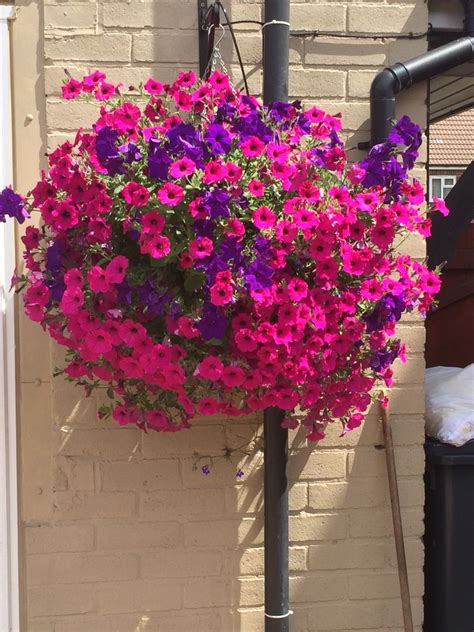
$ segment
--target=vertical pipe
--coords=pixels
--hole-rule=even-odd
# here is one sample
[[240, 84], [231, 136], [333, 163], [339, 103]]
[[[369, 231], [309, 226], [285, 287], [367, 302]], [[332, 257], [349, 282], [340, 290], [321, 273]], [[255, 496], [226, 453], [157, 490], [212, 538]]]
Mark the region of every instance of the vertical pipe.
[[[288, 97], [289, 34], [289, 0], [265, 0], [263, 39], [263, 95], [264, 103], [270, 103], [274, 101], [286, 101]], [[276, 24], [271, 24], [274, 20]]]
[[[265, 632], [285, 632], [289, 631], [288, 528], [288, 483], [287, 479], [288, 431], [280, 426], [285, 412], [272, 406], [264, 411], [264, 434], [265, 438], [264, 467], [265, 572]], [[263, 95], [265, 105], [275, 101], [288, 101], [289, 27], [289, 0], [265, 0], [265, 6], [263, 36], [264, 49], [263, 58]]]
[[288, 430], [280, 427], [285, 412], [277, 408], [271, 407], [264, 410], [264, 434], [265, 438], [264, 459], [264, 523], [265, 561], [265, 632], [289, 632], [289, 591], [288, 568], [288, 483], [287, 476]]

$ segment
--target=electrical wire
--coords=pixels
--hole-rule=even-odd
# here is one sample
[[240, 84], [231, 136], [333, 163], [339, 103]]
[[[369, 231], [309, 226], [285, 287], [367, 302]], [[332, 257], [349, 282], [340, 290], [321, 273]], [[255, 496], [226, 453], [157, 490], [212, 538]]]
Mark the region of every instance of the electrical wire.
[[349, 39], [411, 39], [421, 39], [427, 37], [430, 31], [416, 33], [412, 32], [406, 33], [384, 33], [356, 32], [348, 33], [333, 31], [310, 31], [299, 30], [295, 31], [290, 31], [290, 36], [295, 37], [329, 37]]

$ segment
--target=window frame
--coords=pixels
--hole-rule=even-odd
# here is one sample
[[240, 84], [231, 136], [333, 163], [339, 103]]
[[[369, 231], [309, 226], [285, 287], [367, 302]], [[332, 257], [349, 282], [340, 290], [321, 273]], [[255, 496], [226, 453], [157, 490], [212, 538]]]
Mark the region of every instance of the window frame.
[[[443, 173], [445, 174], [429, 175], [429, 201], [432, 202], [433, 200], [433, 180], [441, 180], [441, 198], [445, 200], [444, 190], [448, 188], [453, 189], [457, 182], [457, 175], [453, 174]], [[454, 184], [447, 184], [445, 181], [448, 180], [452, 180]]]

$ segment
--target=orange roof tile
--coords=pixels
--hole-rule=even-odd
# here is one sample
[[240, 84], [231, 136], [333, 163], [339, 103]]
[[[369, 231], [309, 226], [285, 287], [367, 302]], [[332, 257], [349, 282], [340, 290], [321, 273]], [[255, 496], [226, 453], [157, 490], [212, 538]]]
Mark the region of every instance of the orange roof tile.
[[469, 165], [474, 159], [474, 107], [431, 124], [430, 129], [430, 141], [429, 158], [430, 166], [440, 165], [447, 166], [458, 166]]

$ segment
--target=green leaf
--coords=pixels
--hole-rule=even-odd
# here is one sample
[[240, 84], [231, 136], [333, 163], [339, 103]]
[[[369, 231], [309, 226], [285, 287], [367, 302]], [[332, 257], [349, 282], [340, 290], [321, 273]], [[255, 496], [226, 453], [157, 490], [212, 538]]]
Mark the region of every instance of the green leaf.
[[202, 287], [205, 281], [205, 275], [203, 271], [194, 271], [186, 276], [184, 283], [185, 290], [188, 292], [193, 292], [198, 289]]

